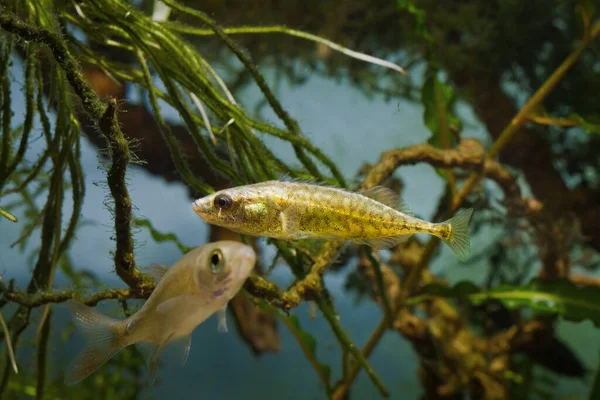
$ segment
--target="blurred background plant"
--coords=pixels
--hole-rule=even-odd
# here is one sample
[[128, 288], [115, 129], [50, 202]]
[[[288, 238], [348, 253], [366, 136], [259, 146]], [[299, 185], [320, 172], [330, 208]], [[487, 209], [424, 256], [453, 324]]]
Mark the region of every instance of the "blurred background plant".
[[[133, 349], [126, 349], [78, 387], [66, 388], [47, 360], [53, 305], [75, 296], [92, 305], [108, 299], [119, 300], [113, 315], [126, 315], [153, 291], [154, 282], [136, 262], [135, 231], [148, 230], [155, 241], [175, 243], [182, 253], [188, 249], [176, 234], [157, 231], [151, 220], [137, 216], [127, 189], [126, 167], [132, 163], [167, 181], [183, 181], [192, 199], [225, 187], [290, 176], [357, 190], [384, 184], [400, 192], [404, 183], [393, 174], [402, 166], [424, 163], [434, 168], [445, 188], [434, 214], [422, 217], [439, 222], [466, 205], [475, 207], [472, 234], [494, 231], [484, 248], [475, 247], [470, 265], [484, 261], [489, 266], [483, 286], [466, 280], [451, 286], [429, 270], [433, 258], [440, 257], [439, 242], [414, 236], [382, 255], [363, 246], [341, 246], [337, 243], [267, 241], [277, 250], [273, 259], [261, 263], [231, 307], [239, 333], [256, 354], [279, 351], [276, 319], [292, 332], [330, 398], [348, 399], [357, 375], [363, 368], [381, 396], [402, 395], [388, 390], [368, 358], [386, 332], [395, 331], [412, 345], [419, 358], [424, 399], [480, 398], [485, 399], [530, 398], [550, 394], [552, 385], [533, 372], [538, 364], [561, 376], [580, 377], [589, 375], [575, 353], [556, 335], [556, 320], [600, 322], [600, 280], [593, 275], [599, 264], [600, 223], [600, 74], [598, 4], [591, 0], [533, 1], [497, 0], [434, 1], [422, 0], [240, 2], [79, 0], [4, 0], [0, 6], [0, 121], [0, 198], [1, 224], [17, 223], [23, 228], [13, 244], [22, 249], [33, 234], [41, 235], [40, 247], [30, 252], [31, 278], [26, 288], [18, 288], [9, 276], [2, 276], [0, 304], [7, 323], [2, 344], [18, 350], [22, 333], [29, 327], [34, 330], [35, 371], [14, 371], [9, 350], [2, 364], [0, 386], [1, 397], [71, 398], [77, 396], [130, 399], [140, 394], [144, 362]], [[384, 95], [389, 101], [401, 99], [422, 105], [424, 122], [431, 135], [427, 143], [385, 151], [376, 164], [366, 164], [350, 178], [306, 135], [276, 95], [279, 84], [300, 85], [314, 75], [346, 80], [369, 96]], [[104, 154], [98, 165], [106, 170], [107, 206], [114, 216], [115, 270], [125, 287], [106, 287], [92, 272], [71, 264], [69, 248], [82, 223], [81, 206], [86, 194], [81, 164], [82, 134]], [[350, 269], [345, 287], [361, 300], [376, 301], [384, 315], [361, 350], [337, 318], [334, 297], [321, 279], [326, 272]], [[306, 301], [317, 306], [342, 347], [341, 377], [317, 358], [315, 337], [302, 328], [292, 309]], [[464, 126], [457, 110], [460, 103], [469, 105], [490, 136], [483, 142], [463, 136]], [[24, 114], [16, 114], [11, 73], [15, 58], [23, 62]], [[288, 265], [296, 280], [287, 288], [279, 287], [266, 276], [280, 259]], [[253, 111], [244, 108], [235, 98], [248, 85], [257, 85], [264, 98]], [[265, 143], [266, 136], [288, 143], [295, 157], [285, 159]], [[44, 151], [29, 158], [25, 155], [33, 140], [44, 140]], [[69, 278], [71, 289], [53, 289], [56, 273]], [[240, 237], [213, 226], [210, 240]], [[174, 122], [165, 118], [164, 107], [174, 108], [180, 119]], [[600, 395], [600, 383], [590, 380], [590, 399]], [[278, 118], [274, 123], [260, 117], [266, 107]], [[374, 119], [372, 130], [384, 129]], [[61, 332], [66, 341], [72, 327]], [[73, 211], [62, 215], [67, 202]], [[276, 71], [268, 79], [262, 70]], [[20, 207], [25, 218], [14, 217]]]

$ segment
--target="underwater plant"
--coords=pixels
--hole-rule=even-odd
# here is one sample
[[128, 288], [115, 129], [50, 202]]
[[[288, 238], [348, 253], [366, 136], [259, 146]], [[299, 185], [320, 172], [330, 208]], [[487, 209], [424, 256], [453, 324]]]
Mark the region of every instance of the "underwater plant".
[[[558, 377], [590, 377], [577, 352], [563, 342], [556, 326], [561, 321], [591, 321], [596, 329], [600, 326], [600, 281], [595, 277], [600, 251], [600, 134], [598, 59], [600, 23], [594, 1], [518, 2], [508, 0], [449, 2], [422, 0], [323, 2], [237, 2], [85, 0], [2, 0], [0, 8], [0, 236], [13, 247], [29, 254], [31, 269], [24, 289], [3, 271], [0, 280], [0, 311], [6, 356], [0, 365], [0, 397], [73, 398], [136, 398], [143, 392], [144, 358], [131, 346], [120, 352], [92, 376], [75, 386], [64, 386], [61, 366], [52, 363], [50, 337], [57, 323], [55, 305], [76, 299], [88, 306], [117, 302], [119, 317], [134, 315], [133, 305], [150, 297], [158, 282], [140, 265], [136, 233], [147, 231], [156, 242], [174, 244], [182, 254], [191, 249], [176, 232], [162, 232], [153, 221], [138, 214], [129, 191], [131, 164], [165, 181], [184, 183], [190, 199], [209, 197], [223, 189], [289, 178], [362, 194], [383, 186], [403, 196], [397, 170], [420, 163], [434, 169], [443, 185], [434, 215], [421, 218], [436, 224], [448, 220], [465, 208], [474, 208], [471, 229], [473, 256], [460, 268], [485, 268], [483, 283], [471, 278], [450, 284], [431, 266], [447, 259], [438, 237], [404, 236], [385, 254], [367, 243], [276, 238], [261, 241], [212, 225], [209, 241], [242, 240], [258, 249], [273, 247], [272, 259], [260, 261], [230, 306], [237, 330], [255, 354], [279, 351], [278, 320], [296, 339], [328, 398], [348, 399], [362, 369], [380, 397], [402, 396], [402, 388], [381, 378], [371, 355], [387, 332], [398, 335], [415, 349], [424, 399], [475, 398], [479, 399], [542, 398], [561, 382]], [[390, 145], [373, 165], [366, 163], [351, 179], [305, 132], [279, 97], [275, 86], [284, 81], [297, 86], [314, 75], [344, 79], [368, 95], [419, 103], [430, 140], [399, 148]], [[72, 262], [70, 255], [80, 228], [87, 223], [82, 211], [87, 192], [81, 147], [87, 140], [102, 154], [96, 164], [105, 171], [106, 206], [112, 214], [113, 263], [122, 287], [101, 282], [93, 271]], [[336, 308], [336, 300], [351, 291], [380, 305], [383, 318], [373, 326], [363, 347], [356, 343]], [[305, 303], [317, 308], [333, 335], [343, 357], [334, 371], [317, 350], [318, 338], [302, 325], [295, 311]], [[249, 84], [258, 88], [263, 99], [254, 113], [237, 98]], [[464, 109], [468, 107], [485, 128], [485, 140], [468, 136]], [[323, 277], [342, 270], [348, 272], [345, 293], [332, 293]], [[268, 275], [278, 264], [286, 265], [294, 280], [285, 288]], [[264, 140], [271, 137], [290, 146], [294, 157], [283, 157]], [[600, 396], [600, 379], [589, 380], [589, 397]], [[403, 134], [404, 126], [382, 127], [373, 119], [372, 131], [387, 129]], [[20, 227], [20, 235], [6, 239], [7, 225]], [[266, 108], [278, 121], [269, 122], [259, 114]], [[33, 360], [36, 368], [22, 369], [22, 359]], [[65, 343], [72, 328], [69, 324], [60, 331]], [[23, 338], [28, 330], [34, 335], [32, 348]], [[69, 283], [55, 288], [58, 275]], [[554, 378], [540, 377], [539, 365]], [[200, 224], [189, 202], [190, 218]], [[255, 396], [268, 397], [268, 387]]]

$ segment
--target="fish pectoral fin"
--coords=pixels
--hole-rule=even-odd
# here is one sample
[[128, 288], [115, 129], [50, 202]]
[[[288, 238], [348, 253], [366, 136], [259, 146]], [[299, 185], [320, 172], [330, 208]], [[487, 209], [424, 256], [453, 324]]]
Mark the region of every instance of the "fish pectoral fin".
[[351, 239], [354, 243], [367, 245], [375, 249], [385, 249], [397, 246], [401, 241], [406, 240], [408, 235], [401, 235], [403, 236], [384, 237], [380, 238], [362, 239]]
[[298, 233], [298, 215], [294, 207], [290, 206], [280, 211], [279, 215], [281, 223], [281, 227], [283, 232], [290, 235]]
[[361, 194], [372, 199], [397, 210], [404, 214], [411, 216], [415, 216], [413, 212], [405, 201], [398, 196], [395, 192], [388, 188], [383, 186], [376, 186], [372, 188], [362, 191]]
[[219, 310], [218, 311], [218, 332], [220, 332], [224, 333], [228, 332], [226, 316], [227, 306], [226, 304], [224, 307]]
[[175, 344], [176, 350], [173, 350], [177, 353], [179, 353], [182, 367], [185, 365], [189, 355], [191, 347], [191, 334], [188, 334], [177, 339], [172, 342]]
[[187, 314], [194, 312], [200, 307], [207, 305], [210, 301], [209, 295], [205, 293], [202, 294], [198, 293], [193, 294], [185, 294], [174, 297], [158, 305], [156, 311], [158, 314], [167, 315], [171, 318], [179, 315], [184, 316]]

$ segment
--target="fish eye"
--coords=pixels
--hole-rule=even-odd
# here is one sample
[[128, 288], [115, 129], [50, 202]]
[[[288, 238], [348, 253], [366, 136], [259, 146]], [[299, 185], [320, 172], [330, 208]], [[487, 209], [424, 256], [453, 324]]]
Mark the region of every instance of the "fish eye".
[[229, 195], [225, 194], [218, 194], [214, 199], [214, 206], [215, 206], [220, 209], [226, 209], [230, 207], [233, 203], [232, 199]]
[[224, 259], [223, 255], [221, 251], [222, 250], [216, 249], [211, 254], [209, 261], [209, 267], [212, 273], [217, 273], [221, 270], [224, 260]]

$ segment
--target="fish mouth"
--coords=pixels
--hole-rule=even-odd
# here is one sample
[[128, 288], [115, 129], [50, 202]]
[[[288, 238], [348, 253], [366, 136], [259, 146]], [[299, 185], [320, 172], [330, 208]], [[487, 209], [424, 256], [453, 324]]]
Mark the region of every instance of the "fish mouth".
[[192, 204], [192, 210], [198, 215], [203, 218], [205, 218], [207, 214], [206, 205], [200, 200], [202, 199], [196, 199]]

